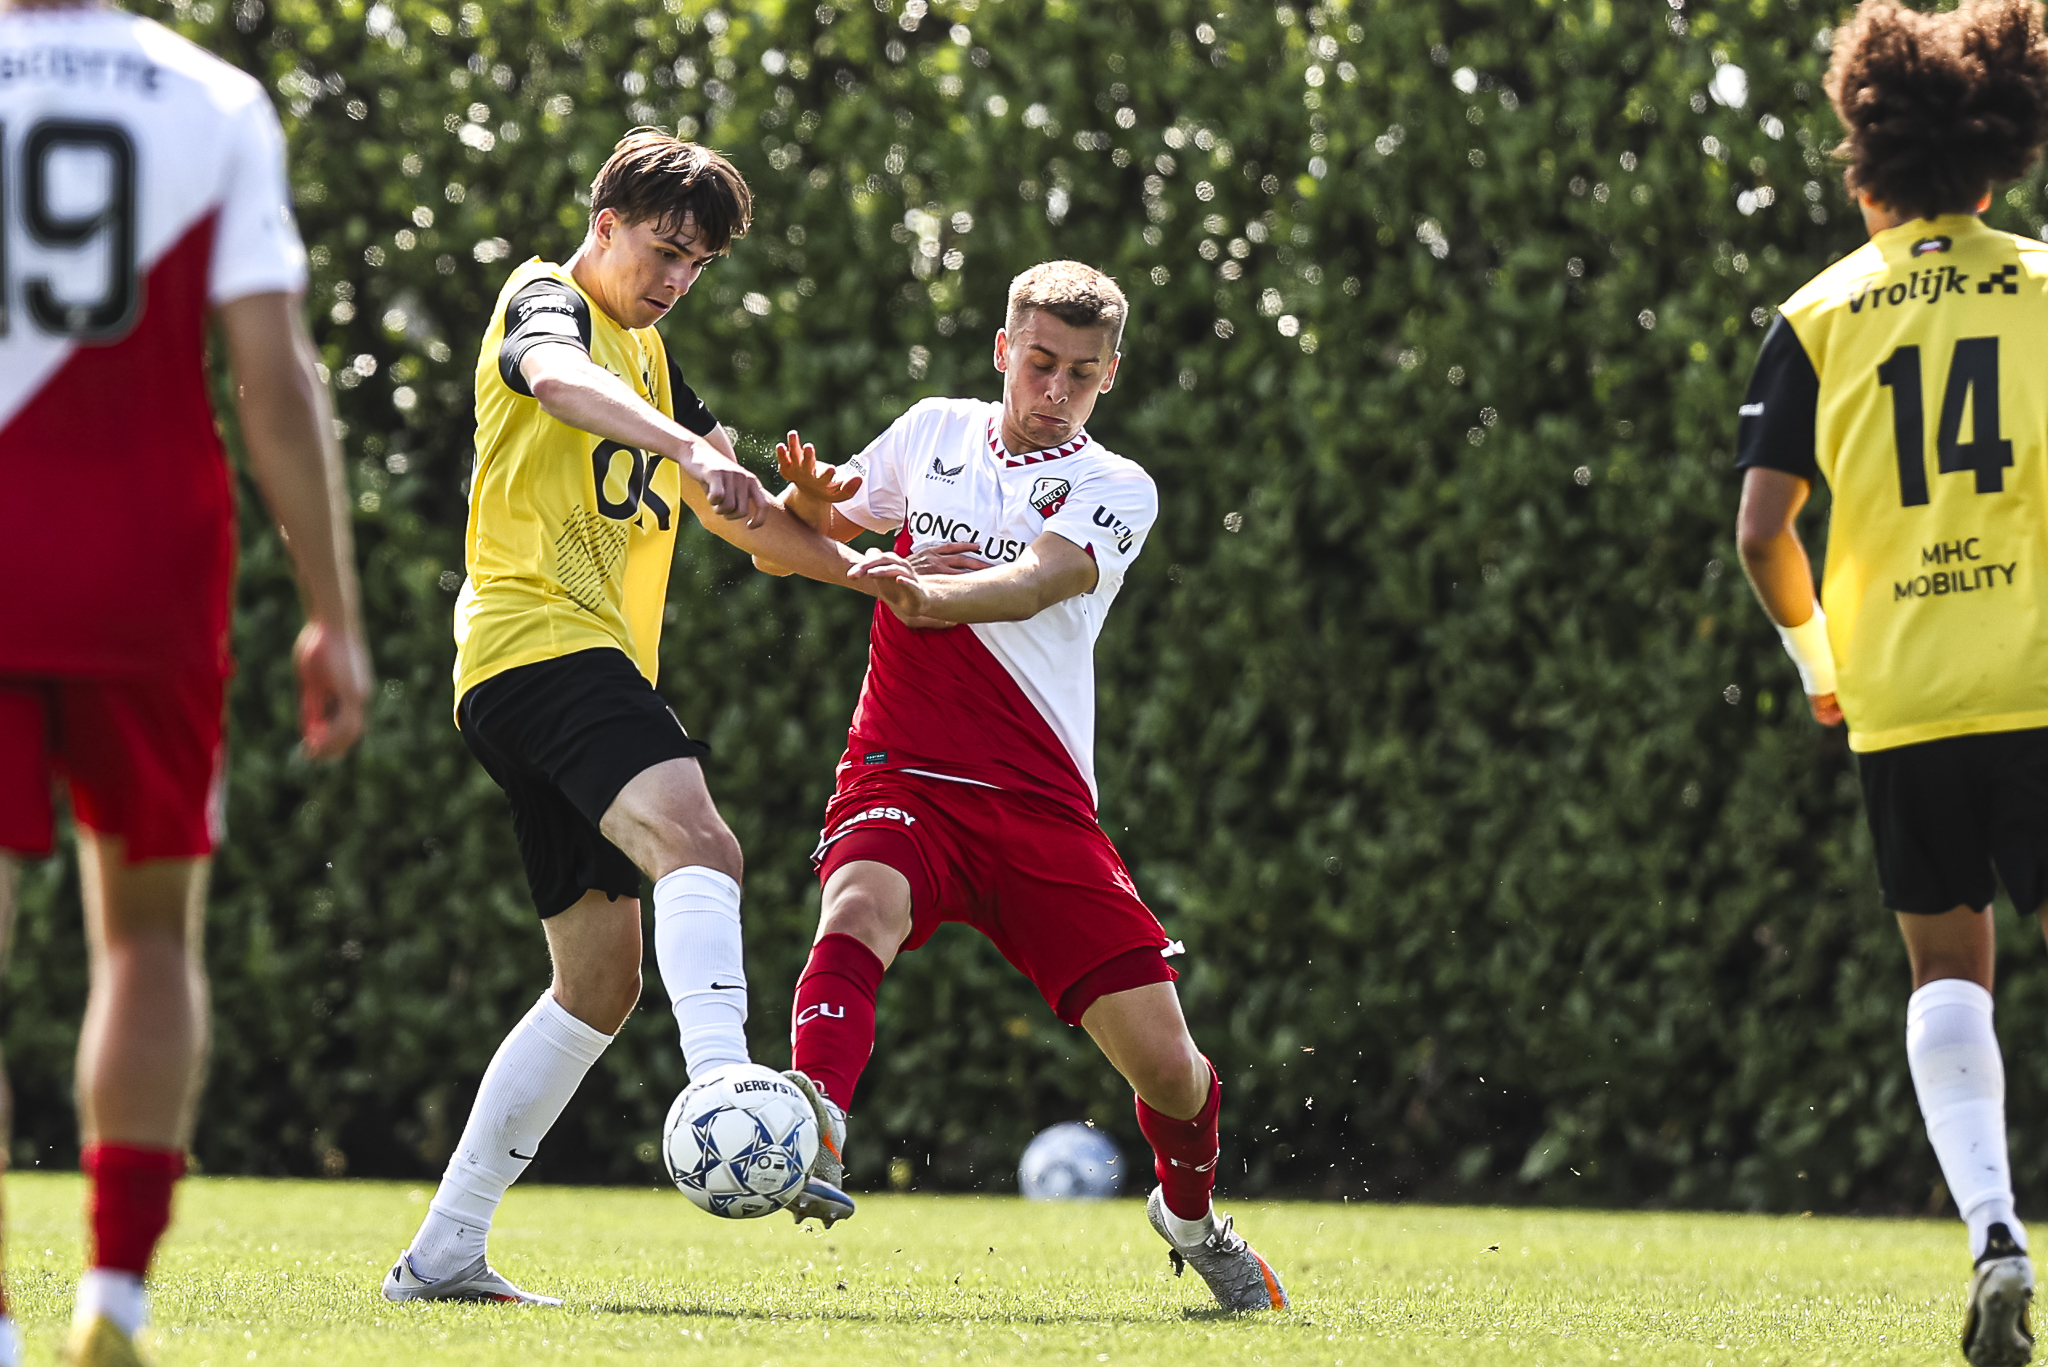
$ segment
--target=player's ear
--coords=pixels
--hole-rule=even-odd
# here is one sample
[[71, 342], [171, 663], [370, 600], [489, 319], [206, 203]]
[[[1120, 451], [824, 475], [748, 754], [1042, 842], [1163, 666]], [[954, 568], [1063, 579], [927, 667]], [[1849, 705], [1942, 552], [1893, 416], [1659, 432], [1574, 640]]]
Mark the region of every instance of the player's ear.
[[617, 216], [614, 210], [608, 207], [598, 211], [591, 221], [590, 236], [599, 247], [608, 249], [611, 245], [612, 236], [617, 225]]
[[1007, 372], [1007, 329], [999, 328], [995, 338], [994, 349], [994, 368], [999, 372]]
[[1098, 392], [1107, 393], [1112, 389], [1117, 371], [1121, 358], [1121, 352], [1113, 352]]

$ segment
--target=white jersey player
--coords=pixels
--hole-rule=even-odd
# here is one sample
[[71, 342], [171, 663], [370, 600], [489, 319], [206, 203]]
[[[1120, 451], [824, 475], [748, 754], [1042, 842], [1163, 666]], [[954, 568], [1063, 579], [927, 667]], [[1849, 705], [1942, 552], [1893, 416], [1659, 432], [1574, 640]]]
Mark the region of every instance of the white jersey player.
[[[206, 1024], [200, 917], [209, 862], [221, 829], [222, 730], [235, 533], [233, 492], [210, 405], [205, 326], [218, 317], [232, 358], [251, 467], [288, 539], [311, 613], [297, 648], [307, 749], [318, 757], [341, 754], [359, 733], [368, 681], [333, 427], [300, 314], [307, 262], [290, 213], [281, 128], [259, 84], [153, 22], [93, 5], [0, 6], [0, 496], [9, 515], [0, 547], [0, 934], [11, 921], [16, 859], [51, 852], [53, 779], [68, 782], [85, 886], [93, 984], [77, 1064], [83, 1167], [92, 1186], [90, 1245], [67, 1357], [76, 1363], [129, 1364], [147, 1307], [142, 1285], [190, 1139]], [[0, 1367], [17, 1360], [13, 1325], [0, 1310]]]
[[1084, 1027], [1136, 1091], [1139, 1125], [1154, 1149], [1157, 1186], [1147, 1209], [1177, 1268], [1194, 1265], [1221, 1306], [1234, 1310], [1284, 1308], [1287, 1297], [1271, 1267], [1212, 1208], [1221, 1084], [1186, 1030], [1166, 955], [1176, 952], [1095, 816], [1093, 644], [1158, 512], [1157, 490], [1143, 469], [1092, 440], [1084, 423], [1114, 379], [1127, 303], [1110, 278], [1078, 262], [1053, 262], [1016, 278], [994, 358], [1005, 379], [1001, 404], [939, 399], [919, 404], [842, 470], [820, 469], [794, 432], [779, 453], [793, 510], [842, 540], [866, 531], [889, 533], [925, 579], [926, 615], [903, 621], [890, 609], [874, 614], [868, 670], [815, 859], [824, 888], [822, 922], [793, 1006], [793, 1074], [818, 1093], [831, 1123], [818, 1177], [837, 1183], [845, 1113], [875, 1040], [875, 998], [886, 966], [951, 920], [974, 925], [1029, 977], [1060, 1020]]

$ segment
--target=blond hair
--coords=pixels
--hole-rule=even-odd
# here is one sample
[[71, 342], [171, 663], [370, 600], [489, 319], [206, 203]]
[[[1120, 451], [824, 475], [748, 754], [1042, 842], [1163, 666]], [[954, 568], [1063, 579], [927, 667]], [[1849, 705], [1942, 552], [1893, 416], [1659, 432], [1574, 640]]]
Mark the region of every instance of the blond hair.
[[1053, 261], [1034, 266], [1015, 277], [1009, 288], [1005, 326], [1014, 332], [1027, 312], [1042, 311], [1074, 327], [1101, 327], [1111, 333], [1112, 349], [1118, 347], [1128, 314], [1128, 302], [1111, 277], [1092, 267], [1076, 261]]

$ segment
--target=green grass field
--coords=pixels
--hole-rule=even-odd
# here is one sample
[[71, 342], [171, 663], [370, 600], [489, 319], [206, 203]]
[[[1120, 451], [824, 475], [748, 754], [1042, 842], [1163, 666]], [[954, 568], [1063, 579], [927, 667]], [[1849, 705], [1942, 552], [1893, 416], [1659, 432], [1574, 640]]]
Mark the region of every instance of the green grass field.
[[[1176, 1282], [1137, 1201], [1053, 1207], [1008, 1198], [865, 1196], [860, 1215], [829, 1233], [800, 1230], [785, 1218], [726, 1224], [699, 1213], [671, 1190], [515, 1188], [493, 1234], [494, 1261], [518, 1282], [568, 1298], [564, 1310], [388, 1305], [377, 1296], [378, 1279], [421, 1215], [427, 1191], [403, 1184], [202, 1179], [186, 1182], [154, 1285], [164, 1367], [280, 1362], [439, 1364], [676, 1362], [696, 1364], [939, 1363], [1633, 1364], [1954, 1363], [1964, 1269], [1961, 1227], [1949, 1223], [1287, 1203], [1227, 1206], [1288, 1281], [1296, 1308], [1286, 1315], [1219, 1319], [1193, 1275]], [[7, 1179], [9, 1280], [35, 1363], [53, 1363], [79, 1260], [79, 1180], [18, 1174]]]

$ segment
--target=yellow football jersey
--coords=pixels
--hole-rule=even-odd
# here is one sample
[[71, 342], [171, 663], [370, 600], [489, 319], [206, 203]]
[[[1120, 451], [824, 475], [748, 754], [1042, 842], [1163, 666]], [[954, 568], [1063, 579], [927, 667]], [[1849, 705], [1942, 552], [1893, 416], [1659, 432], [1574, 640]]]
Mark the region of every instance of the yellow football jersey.
[[2048, 245], [1990, 229], [1968, 214], [1894, 226], [1824, 271], [1791, 297], [1767, 337], [1741, 413], [1738, 464], [1825, 479], [1833, 496], [1821, 596], [1838, 673], [1838, 694], [1855, 751], [1875, 751], [1957, 735], [2048, 726], [2048, 631], [2044, 631], [2044, 570], [2048, 570], [2048, 380], [2033, 349], [2048, 332]]
[[528, 349], [545, 342], [576, 344], [658, 409], [701, 435], [716, 421], [673, 369], [656, 329], [628, 330], [606, 315], [561, 266], [533, 259], [516, 268], [501, 291], [475, 369], [476, 451], [469, 501], [465, 581], [455, 611], [457, 704], [470, 688], [508, 669], [592, 648], [617, 647], [653, 682], [657, 671], [657, 647], [678, 519], [684, 512], [677, 464], [584, 432], [552, 418], [531, 395], [518, 365]]

